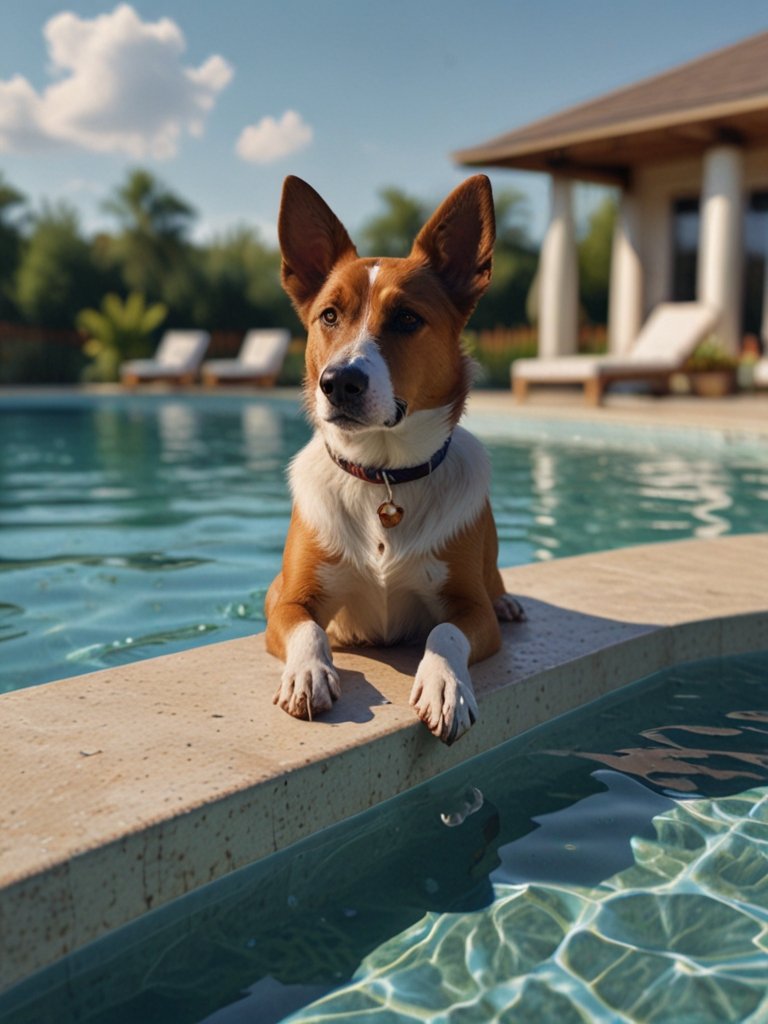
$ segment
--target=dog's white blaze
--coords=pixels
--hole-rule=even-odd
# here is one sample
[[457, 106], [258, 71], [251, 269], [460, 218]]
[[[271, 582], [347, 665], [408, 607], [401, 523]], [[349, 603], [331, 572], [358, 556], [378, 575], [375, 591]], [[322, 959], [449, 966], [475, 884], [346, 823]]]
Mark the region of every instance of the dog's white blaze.
[[[351, 342], [334, 352], [330, 362], [334, 364], [353, 366], [365, 373], [368, 379], [364, 413], [371, 426], [382, 427], [396, 415], [395, 397], [388, 366], [375, 339], [371, 334], [370, 324], [372, 291], [380, 269], [379, 263], [368, 268], [369, 287], [357, 334]], [[331, 404], [318, 385], [317, 394], [320, 409], [328, 413], [332, 412]], [[333, 431], [339, 455], [348, 453], [338, 448], [338, 442], [344, 442], [346, 431]]]

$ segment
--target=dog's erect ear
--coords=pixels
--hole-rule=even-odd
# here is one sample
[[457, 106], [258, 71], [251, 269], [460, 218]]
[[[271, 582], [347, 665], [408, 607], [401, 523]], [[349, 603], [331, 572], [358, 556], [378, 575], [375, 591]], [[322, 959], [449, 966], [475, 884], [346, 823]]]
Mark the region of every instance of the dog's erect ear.
[[301, 316], [307, 304], [313, 299], [336, 264], [356, 257], [357, 253], [343, 225], [317, 192], [299, 177], [289, 176], [284, 181], [278, 224], [278, 231], [282, 256], [282, 284]]
[[495, 232], [495, 219], [490, 182], [485, 175], [476, 175], [466, 180], [447, 197], [420, 232], [414, 243], [411, 255], [416, 258], [426, 259], [443, 281], [460, 311], [468, 317], [477, 302], [490, 283]]

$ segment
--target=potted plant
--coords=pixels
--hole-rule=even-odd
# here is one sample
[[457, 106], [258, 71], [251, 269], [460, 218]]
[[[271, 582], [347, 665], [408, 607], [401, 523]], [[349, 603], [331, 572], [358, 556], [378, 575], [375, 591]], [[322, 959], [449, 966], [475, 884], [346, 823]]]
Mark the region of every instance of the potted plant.
[[719, 397], [733, 393], [736, 389], [737, 359], [725, 350], [716, 337], [710, 337], [699, 344], [686, 362], [685, 367], [693, 393], [702, 397]]

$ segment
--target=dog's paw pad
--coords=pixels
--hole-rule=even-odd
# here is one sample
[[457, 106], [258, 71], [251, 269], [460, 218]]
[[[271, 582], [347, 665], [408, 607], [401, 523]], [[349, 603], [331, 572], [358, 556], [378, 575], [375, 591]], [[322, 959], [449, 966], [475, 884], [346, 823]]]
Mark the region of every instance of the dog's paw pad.
[[494, 610], [499, 621], [517, 622], [526, 621], [527, 617], [523, 606], [511, 595], [505, 593], [496, 598], [493, 603]]

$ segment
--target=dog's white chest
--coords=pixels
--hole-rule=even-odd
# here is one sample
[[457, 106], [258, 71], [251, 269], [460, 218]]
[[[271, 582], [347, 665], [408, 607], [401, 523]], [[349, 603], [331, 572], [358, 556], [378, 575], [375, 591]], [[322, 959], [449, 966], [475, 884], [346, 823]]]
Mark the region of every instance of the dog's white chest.
[[447, 576], [447, 565], [432, 556], [393, 557], [389, 547], [380, 552], [377, 546], [376, 557], [364, 566], [345, 559], [333, 564], [323, 566], [319, 573], [322, 595], [316, 618], [336, 644], [390, 643], [420, 638], [441, 620], [443, 611], [440, 593]]
[[337, 644], [390, 643], [422, 635], [443, 618], [441, 595], [448, 569], [438, 556], [450, 540], [478, 519], [484, 507], [488, 488], [489, 468], [484, 449], [471, 434], [457, 427], [448, 455], [433, 475], [393, 487], [394, 501], [404, 509], [403, 521], [389, 530], [383, 527], [376, 510], [388, 495], [384, 487], [358, 480], [335, 465], [329, 458], [321, 439], [317, 436], [295, 457], [290, 475], [294, 500], [302, 519], [329, 558], [317, 569], [321, 592], [316, 617]]

